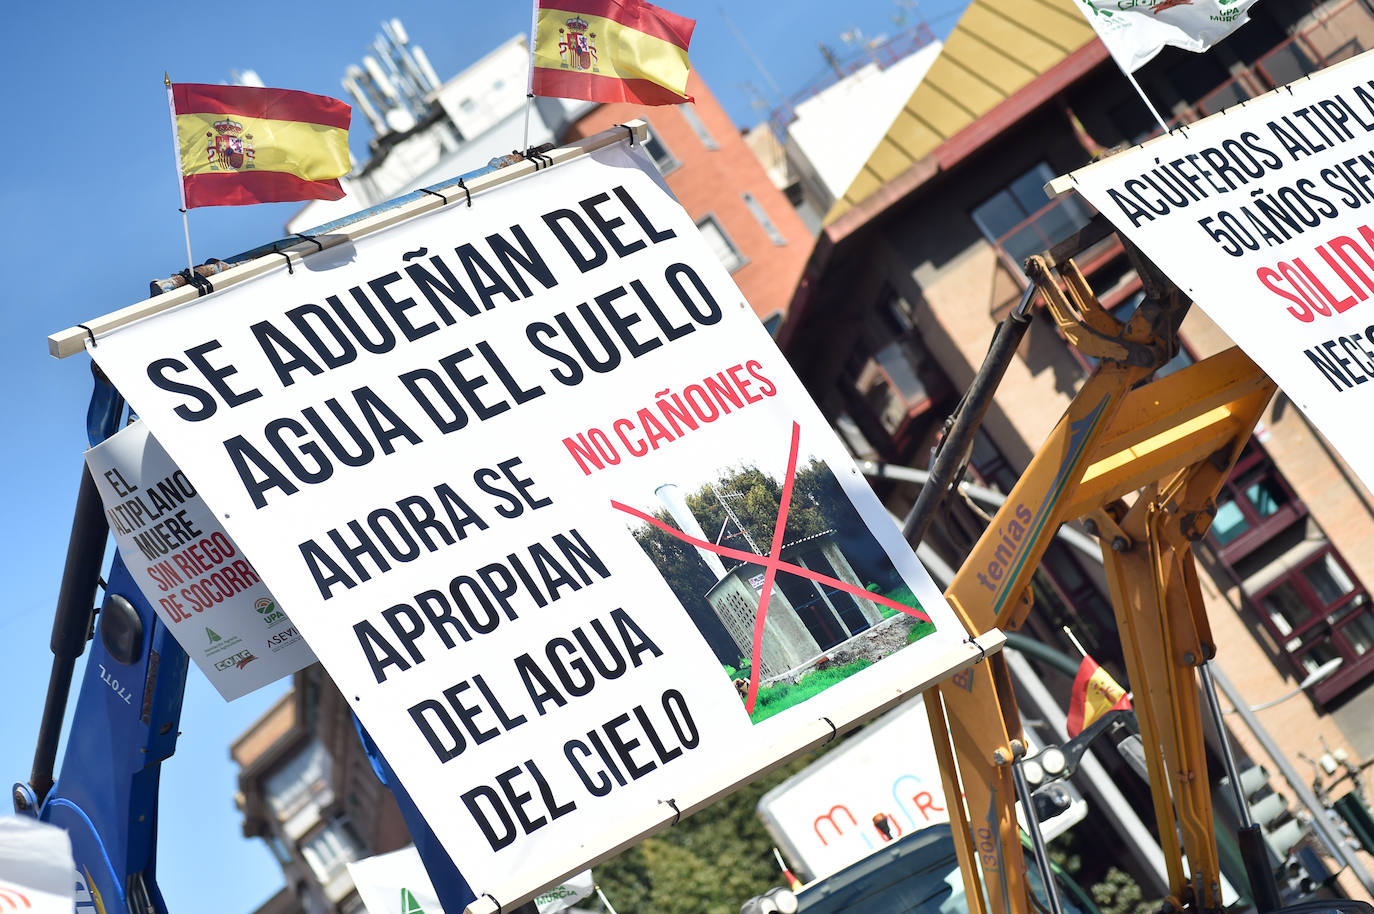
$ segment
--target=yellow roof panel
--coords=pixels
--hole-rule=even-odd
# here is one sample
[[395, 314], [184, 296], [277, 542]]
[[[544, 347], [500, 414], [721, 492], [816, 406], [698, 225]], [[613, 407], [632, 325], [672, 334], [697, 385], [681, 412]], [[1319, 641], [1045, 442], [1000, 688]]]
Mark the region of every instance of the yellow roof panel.
[[937, 87], [943, 91], [956, 94], [963, 105], [973, 111], [985, 111], [993, 107], [1006, 97], [1007, 91], [1001, 88], [1002, 83], [994, 78], [995, 74], [986, 71], [972, 71], [952, 57], [941, 56], [924, 76], [924, 83]]
[[1095, 38], [1090, 25], [1074, 5], [1078, 0], [973, 0], [944, 44], [941, 53], [842, 198], [836, 202], [824, 220], [830, 224], [956, 134]]

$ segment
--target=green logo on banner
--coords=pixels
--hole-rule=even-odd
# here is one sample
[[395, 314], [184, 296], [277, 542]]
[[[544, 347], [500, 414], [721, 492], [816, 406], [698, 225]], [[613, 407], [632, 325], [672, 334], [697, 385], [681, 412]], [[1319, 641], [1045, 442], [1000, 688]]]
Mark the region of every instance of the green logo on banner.
[[403, 888], [401, 890], [401, 914], [424, 914], [424, 910], [410, 890]]
[[221, 640], [221, 637], [211, 629], [207, 628], [205, 629], [209, 642], [213, 643]]

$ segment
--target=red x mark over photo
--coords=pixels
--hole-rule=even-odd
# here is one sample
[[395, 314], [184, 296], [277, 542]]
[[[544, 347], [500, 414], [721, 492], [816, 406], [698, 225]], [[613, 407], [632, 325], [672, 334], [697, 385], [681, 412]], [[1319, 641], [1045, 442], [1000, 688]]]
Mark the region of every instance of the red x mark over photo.
[[760, 589], [760, 599], [754, 622], [750, 679], [745, 705], [746, 713], [753, 713], [759, 685], [763, 630], [777, 572], [789, 573], [894, 609], [925, 622], [932, 621], [925, 612], [852, 584], [791, 563], [781, 561], [780, 557], [795, 479], [799, 451], [800, 427], [795, 420], [792, 424], [791, 440], [786, 472], [771, 547], [767, 556], [735, 549], [693, 537], [644, 512], [614, 500], [611, 506], [658, 528], [682, 541], [725, 557], [763, 566], [766, 574]]

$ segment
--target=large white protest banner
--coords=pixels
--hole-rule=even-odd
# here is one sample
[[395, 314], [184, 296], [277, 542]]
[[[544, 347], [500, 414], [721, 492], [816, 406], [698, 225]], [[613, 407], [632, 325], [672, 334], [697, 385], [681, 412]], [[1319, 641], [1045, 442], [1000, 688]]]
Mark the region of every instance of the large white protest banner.
[[1365, 306], [1374, 290], [1374, 56], [1367, 53], [1300, 81], [1072, 173], [1073, 186], [1180, 286], [1268, 374], [1327, 437], [1367, 485], [1374, 486], [1374, 382], [1374, 307]]
[[[201, 498], [191, 480], [171, 460], [142, 422], [134, 422], [86, 452], [87, 463], [106, 510], [107, 520], [123, 560], [140, 591], [181, 646], [224, 698], [229, 701], [291, 674], [316, 660], [309, 646], [248, 561]], [[132, 702], [131, 690], [115, 690]]]
[[978, 658], [964, 631], [694, 225], [663, 186], [642, 148], [621, 142], [569, 162], [313, 255], [291, 273], [274, 271], [100, 336], [91, 353], [203, 494], [300, 628], [479, 897], [508, 907], [721, 795], [757, 772]]

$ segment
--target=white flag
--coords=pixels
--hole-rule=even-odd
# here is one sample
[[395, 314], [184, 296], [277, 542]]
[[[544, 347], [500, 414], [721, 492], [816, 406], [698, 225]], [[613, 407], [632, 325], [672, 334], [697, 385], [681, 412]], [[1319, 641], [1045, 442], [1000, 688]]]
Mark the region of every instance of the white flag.
[[1247, 10], [1256, 0], [1077, 0], [1077, 4], [1122, 70], [1130, 74], [1145, 65], [1167, 44], [1196, 52], [1203, 52], [1248, 21]]
[[[0, 818], [0, 911], [22, 911], [28, 914], [71, 914], [77, 901], [91, 901], [89, 881], [76, 873], [69, 837], [64, 830], [27, 817], [16, 816]], [[81, 898], [75, 897], [80, 884]]]

